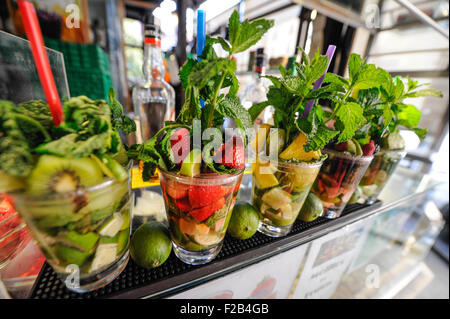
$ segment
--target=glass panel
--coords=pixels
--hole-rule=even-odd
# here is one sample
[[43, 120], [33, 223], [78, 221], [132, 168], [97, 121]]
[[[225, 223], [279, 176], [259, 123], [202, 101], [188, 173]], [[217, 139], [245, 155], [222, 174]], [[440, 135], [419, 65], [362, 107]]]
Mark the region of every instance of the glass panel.
[[[5, 32], [0, 31], [0, 99], [10, 100], [16, 104], [35, 99], [46, 100], [39, 78], [35, 65], [28, 41]], [[59, 95], [61, 99], [70, 97], [65, 68], [63, 54], [55, 50], [47, 49], [47, 53]]]

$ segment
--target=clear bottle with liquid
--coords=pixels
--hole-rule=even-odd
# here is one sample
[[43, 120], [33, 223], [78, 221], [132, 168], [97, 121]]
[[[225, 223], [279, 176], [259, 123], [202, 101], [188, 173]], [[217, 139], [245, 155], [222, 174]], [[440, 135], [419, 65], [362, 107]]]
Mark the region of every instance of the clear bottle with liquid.
[[[254, 72], [252, 82], [246, 87], [245, 87], [240, 96], [240, 101], [243, 106], [248, 109], [254, 105], [262, 102], [266, 100], [266, 96], [268, 89], [267, 81], [262, 77], [265, 73], [265, 67], [266, 59], [264, 53], [264, 48], [258, 48], [256, 51]], [[273, 120], [273, 106], [268, 106], [257, 118], [254, 124], [258, 126], [263, 123], [271, 123]]]
[[164, 62], [161, 47], [161, 34], [159, 21], [151, 14], [145, 17], [144, 47], [143, 80], [134, 86], [132, 93], [133, 106], [137, 124], [139, 128], [136, 135], [137, 143], [142, 143], [150, 138], [164, 126], [164, 122], [170, 120], [175, 120], [175, 92], [172, 86], [164, 80], [165, 70]]

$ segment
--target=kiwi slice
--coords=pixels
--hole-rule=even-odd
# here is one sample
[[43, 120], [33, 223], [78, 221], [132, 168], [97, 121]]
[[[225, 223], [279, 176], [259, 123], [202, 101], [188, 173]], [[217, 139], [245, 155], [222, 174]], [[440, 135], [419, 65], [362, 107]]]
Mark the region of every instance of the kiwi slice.
[[96, 162], [89, 158], [77, 158], [71, 159], [48, 155], [42, 155], [39, 159], [35, 167], [27, 180], [27, 193], [35, 195], [41, 195], [55, 193], [64, 193], [74, 191], [81, 187], [89, 187], [100, 183], [103, 179], [103, 174]]

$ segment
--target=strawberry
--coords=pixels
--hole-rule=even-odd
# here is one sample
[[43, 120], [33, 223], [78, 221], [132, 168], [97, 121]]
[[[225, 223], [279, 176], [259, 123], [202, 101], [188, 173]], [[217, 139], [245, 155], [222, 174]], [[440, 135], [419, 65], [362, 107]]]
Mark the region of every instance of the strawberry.
[[210, 217], [213, 213], [221, 208], [222, 208], [225, 203], [225, 199], [226, 198], [222, 197], [213, 203], [209, 205], [204, 207], [198, 208], [190, 212], [190, 215], [200, 222], [205, 220]]
[[216, 202], [230, 192], [228, 187], [220, 185], [210, 185], [206, 186], [192, 185], [189, 190], [189, 201], [193, 209], [202, 207], [210, 205]]
[[347, 141], [340, 143], [335, 145], [334, 148], [335, 150], [340, 152], [347, 151], [348, 149], [348, 145]]
[[214, 159], [216, 163], [221, 164], [229, 168], [242, 169], [244, 168], [245, 164], [244, 146], [241, 138], [235, 137], [231, 137], [226, 143], [221, 146], [215, 155]]
[[362, 147], [363, 155], [366, 156], [372, 156], [375, 151], [375, 145], [373, 140], [369, 140], [371, 141], [363, 146]]
[[189, 186], [181, 183], [175, 182], [171, 180], [166, 180], [165, 183], [163, 182], [164, 185], [163, 190], [164, 191], [171, 197], [175, 199], [180, 199], [188, 196], [188, 194]]
[[188, 129], [184, 128], [181, 128], [174, 131], [170, 137], [171, 148], [173, 153], [174, 163], [177, 165], [181, 164], [185, 157], [189, 154], [190, 150], [190, 133]]
[[186, 212], [190, 210], [191, 208], [191, 206], [187, 198], [183, 198], [179, 199], [175, 199], [173, 203], [180, 211], [181, 212]]

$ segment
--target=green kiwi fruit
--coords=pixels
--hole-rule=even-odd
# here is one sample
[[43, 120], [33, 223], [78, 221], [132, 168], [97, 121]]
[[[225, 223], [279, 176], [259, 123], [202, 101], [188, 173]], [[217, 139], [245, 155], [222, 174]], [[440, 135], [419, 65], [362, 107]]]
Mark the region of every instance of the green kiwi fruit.
[[81, 187], [88, 187], [93, 186], [102, 182], [104, 176], [101, 170], [95, 161], [89, 158], [75, 158], [71, 159], [48, 155], [42, 155], [39, 159], [36, 165], [27, 180], [27, 193], [35, 195], [42, 195], [56, 193], [64, 193], [74, 191]]

